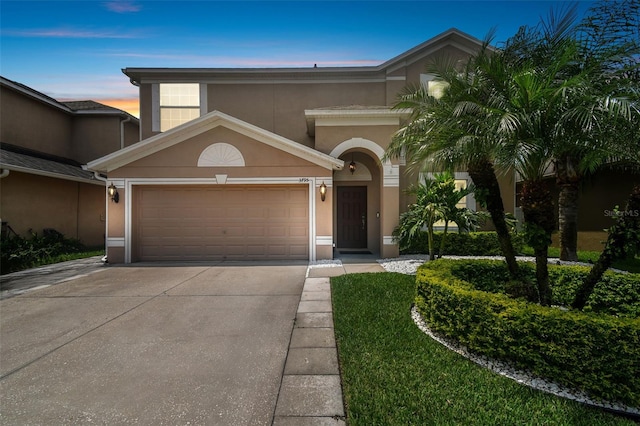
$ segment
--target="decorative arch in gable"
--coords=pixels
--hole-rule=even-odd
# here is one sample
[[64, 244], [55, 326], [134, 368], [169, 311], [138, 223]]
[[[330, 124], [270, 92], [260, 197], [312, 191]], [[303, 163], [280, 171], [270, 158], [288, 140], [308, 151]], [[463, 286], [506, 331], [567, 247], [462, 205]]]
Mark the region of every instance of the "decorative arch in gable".
[[240, 151], [233, 145], [226, 143], [216, 143], [209, 146], [203, 150], [199, 157], [197, 165], [199, 167], [245, 167], [245, 160]]

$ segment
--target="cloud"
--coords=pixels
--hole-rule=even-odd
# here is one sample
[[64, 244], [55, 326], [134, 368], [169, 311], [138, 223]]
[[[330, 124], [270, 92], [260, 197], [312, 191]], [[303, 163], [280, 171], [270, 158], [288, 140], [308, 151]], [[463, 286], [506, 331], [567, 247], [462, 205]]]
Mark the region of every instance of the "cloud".
[[6, 36], [13, 36], [35, 38], [62, 38], [85, 39], [124, 39], [139, 38], [140, 36], [132, 33], [128, 33], [99, 30], [90, 30], [71, 28], [52, 28], [50, 29], [14, 30], [3, 30], [2, 34]]
[[132, 13], [139, 12], [142, 8], [142, 6], [134, 2], [126, 1], [108, 1], [104, 3], [107, 10], [117, 13]]

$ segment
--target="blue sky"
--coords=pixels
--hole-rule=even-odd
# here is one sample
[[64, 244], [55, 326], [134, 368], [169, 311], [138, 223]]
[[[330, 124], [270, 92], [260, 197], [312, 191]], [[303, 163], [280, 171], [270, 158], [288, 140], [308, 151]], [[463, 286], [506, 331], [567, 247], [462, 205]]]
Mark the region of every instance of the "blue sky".
[[[399, 1], [154, 1], [150, 0], [10, 1], [0, 0], [0, 74], [60, 100], [76, 100], [91, 99], [125, 109], [137, 115], [137, 90], [120, 70], [127, 67], [285, 67], [378, 65], [448, 29], [455, 27], [481, 40], [494, 26], [497, 30], [494, 44], [498, 45], [516, 32], [521, 25], [535, 25], [553, 9], [560, 9], [572, 3], [556, 1], [433, 1], [429, 0]], [[578, 6], [580, 16], [594, 3], [580, 0]]]

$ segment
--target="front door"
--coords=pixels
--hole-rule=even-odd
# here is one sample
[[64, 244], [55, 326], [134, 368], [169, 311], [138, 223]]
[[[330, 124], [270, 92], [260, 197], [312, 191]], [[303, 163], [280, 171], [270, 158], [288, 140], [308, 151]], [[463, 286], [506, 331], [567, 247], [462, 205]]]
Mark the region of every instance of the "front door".
[[338, 233], [337, 231], [338, 248], [367, 248], [367, 186], [339, 186], [337, 189], [337, 215]]

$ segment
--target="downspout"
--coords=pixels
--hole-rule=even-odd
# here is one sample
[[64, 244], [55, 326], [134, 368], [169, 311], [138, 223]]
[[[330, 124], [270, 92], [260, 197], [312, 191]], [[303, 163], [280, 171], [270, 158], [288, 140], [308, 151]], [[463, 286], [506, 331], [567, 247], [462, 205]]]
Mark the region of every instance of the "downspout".
[[123, 149], [125, 146], [125, 139], [124, 124], [131, 121], [132, 116], [127, 116], [126, 119], [120, 121], [120, 149]]
[[10, 173], [10, 170], [6, 169], [0, 169], [0, 179], [3, 178], [7, 177]]
[[[107, 263], [108, 261], [106, 253], [107, 247], [106, 242], [106, 238], [108, 231], [108, 219], [107, 221], [108, 213], [108, 201], [106, 201], [106, 196], [105, 198], [105, 252], [105, 256], [101, 259], [103, 263]], [[97, 171], [93, 171], [94, 178], [97, 180], [104, 182], [106, 188], [107, 179], [106, 177], [102, 177]], [[86, 165], [82, 165], [82, 169], [84, 170], [88, 170]]]

